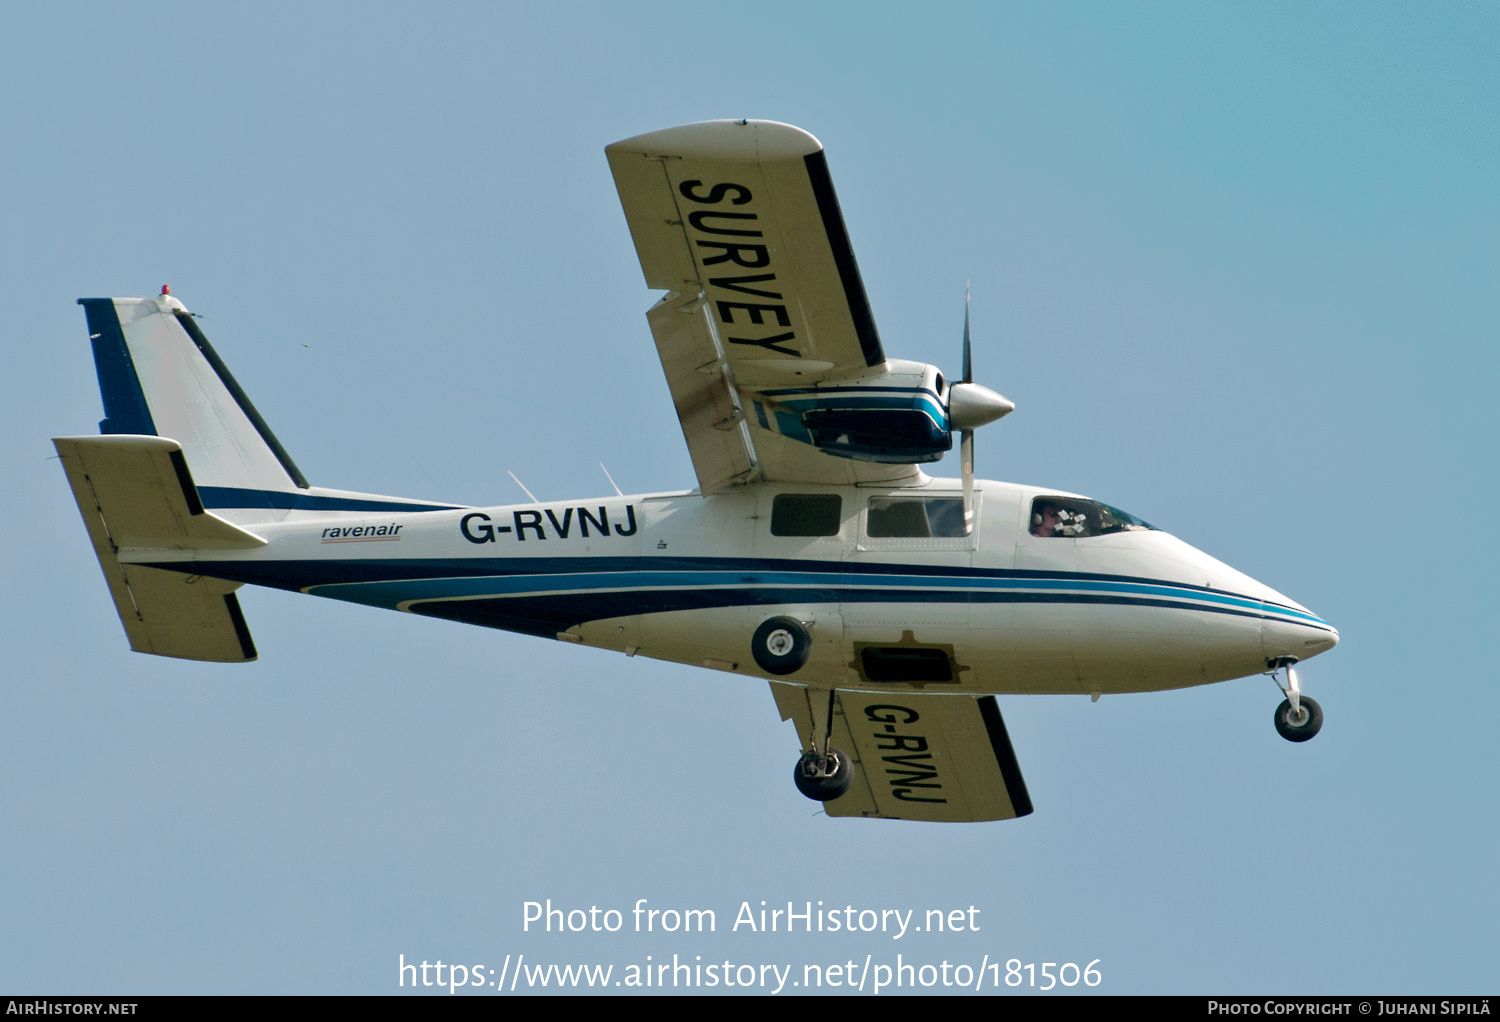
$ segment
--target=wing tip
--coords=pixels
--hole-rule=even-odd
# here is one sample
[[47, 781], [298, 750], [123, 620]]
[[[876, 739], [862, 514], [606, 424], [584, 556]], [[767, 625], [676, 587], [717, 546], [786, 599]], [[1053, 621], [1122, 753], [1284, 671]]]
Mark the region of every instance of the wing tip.
[[741, 118], [700, 121], [649, 132], [613, 143], [604, 148], [609, 156], [637, 151], [647, 155], [668, 155], [710, 160], [747, 160], [762, 162], [785, 159], [800, 159], [822, 150], [822, 144], [815, 136], [801, 128], [781, 122]]

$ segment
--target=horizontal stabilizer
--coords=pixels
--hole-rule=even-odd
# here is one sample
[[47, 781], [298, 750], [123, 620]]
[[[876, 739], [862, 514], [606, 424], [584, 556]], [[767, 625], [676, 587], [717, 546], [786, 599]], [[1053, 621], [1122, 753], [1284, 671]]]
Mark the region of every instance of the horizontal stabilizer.
[[204, 510], [179, 444], [157, 436], [108, 435], [53, 439], [133, 650], [194, 660], [237, 662], [256, 659], [254, 646], [233, 591], [239, 584], [120, 562], [119, 551], [129, 548], [222, 550], [260, 547], [267, 541]]
[[105, 435], [53, 439], [86, 521], [91, 511], [104, 518], [108, 539], [114, 548], [243, 549], [267, 545], [265, 540], [205, 510], [178, 442], [155, 436]]
[[[831, 743], [856, 759], [856, 774], [851, 788], [837, 800], [824, 803], [828, 816], [857, 816], [942, 822], [968, 822], [1010, 819], [1031, 814], [1032, 805], [994, 696], [838, 692]], [[771, 681], [772, 690], [783, 718], [794, 720], [807, 752], [806, 737], [811, 733], [810, 690]], [[815, 694], [826, 700], [826, 691]]]

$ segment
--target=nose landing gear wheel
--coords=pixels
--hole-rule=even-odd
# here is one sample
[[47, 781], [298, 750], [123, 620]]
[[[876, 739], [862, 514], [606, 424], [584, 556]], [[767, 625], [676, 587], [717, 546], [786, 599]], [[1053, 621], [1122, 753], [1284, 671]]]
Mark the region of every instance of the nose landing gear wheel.
[[1275, 712], [1274, 721], [1277, 732], [1285, 739], [1292, 742], [1304, 742], [1314, 737], [1320, 731], [1323, 721], [1323, 714], [1318, 703], [1309, 697], [1301, 695], [1298, 710], [1294, 713], [1290, 699], [1282, 701]]
[[825, 756], [814, 751], [806, 753], [799, 759], [794, 769], [794, 781], [799, 791], [810, 799], [823, 802], [835, 800], [848, 790], [853, 780], [854, 768], [848, 755], [838, 748], [829, 748]]

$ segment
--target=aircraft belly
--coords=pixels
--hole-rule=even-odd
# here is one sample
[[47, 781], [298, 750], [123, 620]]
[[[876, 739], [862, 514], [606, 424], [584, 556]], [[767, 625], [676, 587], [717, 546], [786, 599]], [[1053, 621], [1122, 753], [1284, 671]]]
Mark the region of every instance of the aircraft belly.
[[1261, 647], [1261, 623], [1260, 618], [1172, 608], [1121, 606], [1080, 607], [1080, 617], [1094, 619], [1088, 626], [1075, 629], [1074, 655], [1083, 692], [1155, 691], [1210, 683], [1248, 675], [1264, 669]]
[[805, 624], [812, 642], [807, 663], [785, 681], [803, 685], [818, 684], [841, 688], [852, 687], [858, 676], [850, 669], [843, 622], [836, 605], [808, 604], [709, 608], [639, 615], [639, 655], [696, 666], [706, 666], [754, 677], [768, 677], [755, 661], [751, 649], [751, 638], [759, 624], [770, 616], [788, 616]]
[[641, 615], [631, 614], [594, 620], [575, 626], [569, 630], [581, 637], [583, 643], [590, 646], [635, 655], [641, 648]]
[[1184, 609], [1107, 604], [1021, 604], [1013, 605], [1010, 627], [978, 622], [969, 632], [968, 658], [979, 690], [999, 693], [1084, 694], [1163, 690], [1228, 680], [1262, 671], [1261, 619]]
[[1022, 605], [1011, 605], [1008, 624], [988, 623], [971, 631], [972, 650], [970, 656], [979, 685], [985, 692], [1075, 694], [1081, 691], [1073, 654], [1074, 643], [1072, 623], [1066, 614], [1055, 614], [1057, 608]]

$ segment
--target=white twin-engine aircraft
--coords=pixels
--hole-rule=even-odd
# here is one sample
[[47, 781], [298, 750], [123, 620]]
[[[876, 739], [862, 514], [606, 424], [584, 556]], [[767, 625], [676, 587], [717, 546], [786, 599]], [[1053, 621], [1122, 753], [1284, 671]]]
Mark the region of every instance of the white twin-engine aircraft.
[[[690, 491], [478, 508], [313, 487], [297, 468], [188, 312], [166, 287], [157, 299], [83, 299], [104, 403], [101, 435], [54, 440], [134, 651], [228, 663], [257, 657], [234, 591], [247, 582], [769, 679], [777, 707], [804, 740], [794, 782], [832, 815], [958, 822], [1015, 818], [1033, 809], [994, 695], [1032, 693], [1092, 695], [1172, 689], [1269, 672], [1287, 696], [1275, 712], [1276, 729], [1292, 742], [1310, 739], [1322, 725], [1319, 705], [1301, 693], [1292, 665], [1336, 645], [1337, 631], [1297, 603], [1122, 510], [1071, 493], [972, 478], [973, 432], [1015, 407], [971, 378], [966, 314], [962, 380], [947, 380], [935, 366], [887, 358], [872, 316], [819, 141], [791, 125], [743, 120], [696, 123], [627, 139], [605, 149], [648, 286], [668, 292], [646, 314], [700, 485]], [[950, 450], [961, 435], [961, 479], [930, 479], [921, 469]]]

